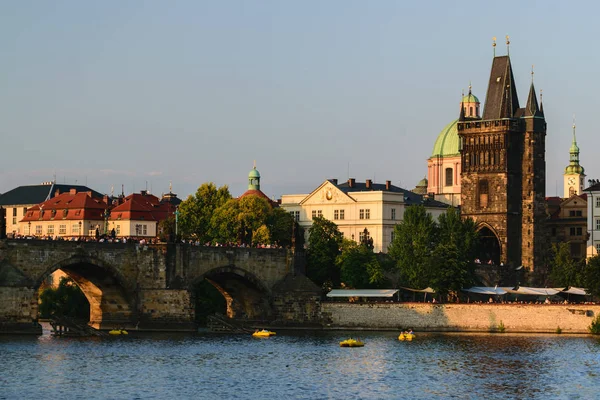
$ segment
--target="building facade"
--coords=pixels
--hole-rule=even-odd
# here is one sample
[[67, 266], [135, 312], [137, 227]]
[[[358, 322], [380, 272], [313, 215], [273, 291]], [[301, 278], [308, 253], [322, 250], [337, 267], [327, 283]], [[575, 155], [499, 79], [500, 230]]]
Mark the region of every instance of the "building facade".
[[587, 193], [587, 226], [588, 232], [587, 249], [586, 254], [588, 258], [600, 254], [600, 184], [597, 180], [592, 183], [592, 185], [583, 191]]
[[587, 235], [587, 217], [588, 207], [586, 194], [579, 195], [575, 194], [570, 197], [564, 199], [556, 197], [547, 198], [548, 218], [546, 225], [549, 232], [549, 236], [551, 243], [555, 244], [568, 242], [572, 259], [582, 259], [586, 257]]
[[480, 234], [491, 259], [512, 268], [523, 266], [531, 272], [543, 266], [543, 257], [547, 242], [544, 225], [547, 218], [545, 200], [545, 147], [546, 125], [542, 106], [538, 102], [532, 80], [525, 108], [520, 108], [509, 55], [493, 58], [484, 111], [481, 118], [468, 116], [462, 106], [457, 127], [460, 143], [462, 175], [461, 188], [461, 212], [463, 216], [473, 218], [480, 230]]
[[353, 240], [359, 243], [366, 239], [372, 239], [374, 252], [386, 252], [393, 239], [394, 226], [401, 221], [406, 207], [410, 205], [423, 204], [435, 219], [447, 210], [448, 205], [395, 186], [389, 180], [384, 184], [373, 183], [370, 179], [363, 182], [357, 182], [352, 178], [346, 182], [338, 183], [337, 179], [327, 180], [309, 194], [287, 195], [282, 196], [280, 206], [291, 214], [305, 233], [305, 239], [308, 239], [308, 231], [315, 217], [323, 217], [335, 223], [345, 238]]
[[20, 186], [5, 193], [0, 196], [0, 206], [3, 210], [4, 218], [3, 224], [4, 230], [0, 232], [1, 237], [4, 233], [9, 237], [15, 237], [21, 235], [29, 234], [27, 230], [29, 226], [20, 222], [25, 218], [28, 209], [63, 193], [68, 193], [74, 190], [77, 192], [90, 192], [94, 198], [102, 198], [102, 194], [91, 189], [85, 186], [77, 185], [58, 184], [54, 182], [45, 182], [39, 185], [34, 185]]

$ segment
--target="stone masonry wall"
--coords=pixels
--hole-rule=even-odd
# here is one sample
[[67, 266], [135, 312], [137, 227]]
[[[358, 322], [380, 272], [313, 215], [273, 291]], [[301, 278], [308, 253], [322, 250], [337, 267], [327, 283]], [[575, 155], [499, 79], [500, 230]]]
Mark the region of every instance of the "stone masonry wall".
[[186, 290], [142, 290], [140, 293], [140, 320], [137, 327], [141, 329], [150, 324], [154, 330], [195, 330], [194, 319], [194, 310], [191, 303], [190, 293]]
[[600, 305], [579, 305], [575, 304], [563, 305], [487, 304], [440, 304], [418, 303], [332, 303], [322, 303], [322, 314], [324, 326], [329, 329], [344, 328], [382, 330], [396, 330], [410, 328], [420, 331], [463, 331], [482, 332], [497, 331], [502, 324], [507, 332], [555, 333], [559, 326], [563, 333], [587, 333], [592, 320], [600, 313]]

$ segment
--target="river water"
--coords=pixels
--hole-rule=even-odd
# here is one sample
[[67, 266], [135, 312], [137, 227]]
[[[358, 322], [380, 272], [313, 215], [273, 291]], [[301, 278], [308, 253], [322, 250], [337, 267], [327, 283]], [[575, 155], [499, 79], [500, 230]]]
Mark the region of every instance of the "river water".
[[[249, 335], [197, 334], [143, 334], [103, 338], [54, 338], [46, 330], [41, 337], [0, 336], [0, 399], [31, 399], [44, 397], [54, 399], [402, 399], [454, 398], [459, 399], [591, 399], [600, 397], [600, 339], [589, 336], [488, 334], [445, 334], [419, 333], [413, 342], [399, 342], [395, 333], [307, 332], [279, 332], [275, 338], [257, 339]], [[365, 340], [364, 348], [340, 348], [338, 342], [353, 335]]]

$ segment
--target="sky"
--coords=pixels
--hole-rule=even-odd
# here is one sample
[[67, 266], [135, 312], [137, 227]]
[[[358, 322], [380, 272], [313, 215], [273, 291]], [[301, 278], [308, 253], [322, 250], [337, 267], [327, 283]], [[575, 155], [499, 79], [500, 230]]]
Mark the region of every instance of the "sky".
[[555, 1], [358, 1], [348, 0], [258, 1], [157, 1], [109, 0], [100, 2], [23, 0], [0, 2], [0, 191], [56, 179], [56, 183], [83, 184], [103, 193], [148, 189], [157, 196], [170, 189], [184, 199], [205, 182], [228, 186], [235, 197], [245, 192], [254, 160], [261, 175], [261, 190], [276, 199], [283, 194], [309, 193], [328, 178], [386, 181], [410, 190], [426, 175], [428, 158], [441, 128], [458, 117], [460, 98], [471, 82], [474, 94], [484, 102], [493, 54], [492, 37], [497, 37], [496, 55], [506, 55], [505, 35], [510, 35], [510, 54], [521, 106], [526, 102], [533, 64], [535, 89], [542, 90], [547, 125], [546, 152], [547, 196], [562, 195], [563, 170], [568, 165], [574, 115], [581, 162], [589, 178], [600, 178], [600, 158], [592, 153], [600, 144], [597, 123], [600, 59], [597, 49], [597, 19], [600, 3]]

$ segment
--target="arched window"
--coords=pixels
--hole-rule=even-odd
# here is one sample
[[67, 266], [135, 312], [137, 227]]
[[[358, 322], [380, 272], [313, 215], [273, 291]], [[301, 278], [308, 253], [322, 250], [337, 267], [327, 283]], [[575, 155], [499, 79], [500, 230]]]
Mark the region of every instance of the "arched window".
[[451, 168], [446, 168], [445, 171], [445, 186], [452, 186], [453, 184], [453, 169]]
[[488, 181], [486, 180], [481, 180], [478, 185], [479, 203], [479, 207], [482, 208], [486, 208], [488, 207], [489, 199], [489, 192]]

